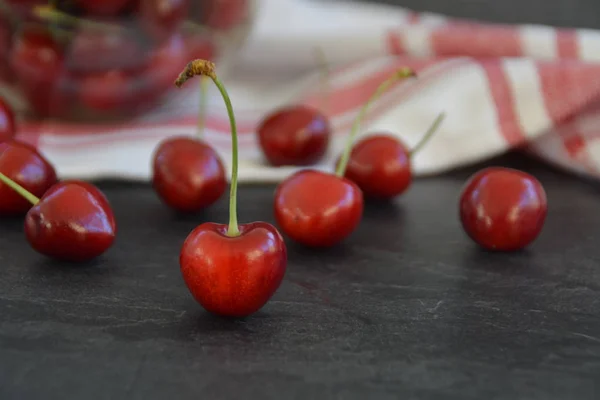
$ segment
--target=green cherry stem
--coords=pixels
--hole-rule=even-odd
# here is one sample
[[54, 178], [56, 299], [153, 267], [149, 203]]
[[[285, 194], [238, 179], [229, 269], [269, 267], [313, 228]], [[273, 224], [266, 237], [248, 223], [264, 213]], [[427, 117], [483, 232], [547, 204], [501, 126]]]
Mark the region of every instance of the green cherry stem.
[[207, 96], [209, 79], [203, 76], [200, 79], [200, 92], [199, 105], [197, 127], [197, 137], [202, 138], [205, 129], [206, 121]]
[[409, 153], [410, 158], [411, 157], [421, 150], [428, 141], [432, 138], [434, 134], [438, 129], [445, 117], [445, 112], [441, 112], [437, 117], [418, 143], [414, 147]]
[[339, 164], [336, 170], [336, 175], [340, 177], [344, 176], [349, 159], [354, 139], [360, 127], [362, 121], [366, 115], [369, 108], [375, 102], [397, 81], [405, 78], [417, 76], [411, 68], [403, 68], [396, 71], [393, 76], [384, 81], [376, 90], [372, 96], [362, 108], [355, 120], [348, 138]]
[[230, 190], [229, 221], [227, 235], [231, 237], [235, 237], [240, 235], [237, 214], [237, 191], [238, 169], [238, 143], [237, 128], [233, 109], [230, 98], [223, 84], [216, 75], [214, 63], [206, 60], [194, 60], [189, 63], [176, 79], [175, 85], [180, 88], [186, 81], [195, 76], [206, 77], [212, 79], [222, 96], [226, 106], [231, 128], [232, 150], [232, 166]]
[[33, 205], [36, 205], [40, 200], [39, 198], [32, 194], [25, 188], [2, 173], [0, 173], [0, 181], [2, 182], [11, 188], [16, 192], [23, 197]]

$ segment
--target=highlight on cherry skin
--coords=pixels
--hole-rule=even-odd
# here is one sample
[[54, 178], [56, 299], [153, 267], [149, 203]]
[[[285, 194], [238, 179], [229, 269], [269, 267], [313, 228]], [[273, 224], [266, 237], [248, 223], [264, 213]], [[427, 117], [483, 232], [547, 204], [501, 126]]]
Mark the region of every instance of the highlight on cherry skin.
[[284, 277], [287, 263], [287, 250], [283, 239], [275, 227], [265, 222], [255, 222], [238, 225], [237, 206], [238, 151], [237, 128], [233, 108], [228, 94], [223, 84], [217, 76], [214, 63], [204, 60], [194, 60], [187, 65], [174, 83], [180, 88], [187, 80], [197, 76], [210, 78], [218, 89], [225, 103], [231, 127], [232, 151], [231, 180], [229, 201], [229, 224], [221, 224], [209, 222], [201, 224], [190, 233], [183, 243], [180, 254], [180, 267], [183, 278], [191, 294], [204, 309], [214, 314], [225, 317], [246, 317], [260, 310], [270, 299], [279, 287]]
[[542, 230], [547, 214], [547, 199], [545, 191], [541, 183], [533, 176], [525, 172], [509, 168], [497, 167], [490, 167], [477, 172], [466, 183], [459, 198], [459, 217], [464, 230], [470, 238], [485, 249], [496, 251], [515, 251], [525, 248], [536, 239]]
[[32, 206], [25, 216], [25, 235], [32, 248], [38, 252], [49, 257], [63, 261], [80, 262], [88, 261], [97, 257], [102, 254], [112, 246], [116, 235], [116, 224], [113, 212], [107, 199], [98, 188], [86, 182], [72, 181], [59, 182], [48, 189], [40, 199], [0, 172], [0, 180], [5, 185], [10, 187], [25, 199], [30, 202]]

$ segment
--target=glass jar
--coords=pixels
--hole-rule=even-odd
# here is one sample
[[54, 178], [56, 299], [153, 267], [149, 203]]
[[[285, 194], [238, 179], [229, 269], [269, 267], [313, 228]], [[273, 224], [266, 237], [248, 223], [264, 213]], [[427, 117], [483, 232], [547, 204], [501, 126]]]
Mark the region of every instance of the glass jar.
[[0, 80], [26, 103], [30, 117], [93, 121], [121, 120], [137, 115], [160, 103], [166, 94], [174, 88], [173, 82], [179, 73], [190, 60], [199, 58], [217, 61], [219, 70], [248, 34], [254, 15], [254, 0], [0, 0]]

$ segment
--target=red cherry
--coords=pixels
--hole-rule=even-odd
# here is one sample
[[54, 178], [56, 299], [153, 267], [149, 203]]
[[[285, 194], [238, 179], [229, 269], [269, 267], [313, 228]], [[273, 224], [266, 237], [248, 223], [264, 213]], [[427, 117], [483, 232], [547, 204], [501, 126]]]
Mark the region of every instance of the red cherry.
[[225, 169], [219, 156], [211, 147], [200, 140], [186, 137], [178, 137], [165, 140], [158, 146], [153, 159], [153, 186], [160, 198], [169, 206], [176, 210], [184, 212], [193, 212], [198, 211], [212, 204], [221, 197], [227, 186], [227, 182], [225, 178]]
[[187, 16], [189, 9], [190, 0], [142, 0], [139, 5], [139, 12], [143, 26], [152, 38], [160, 41], [169, 38], [177, 29]]
[[47, 29], [33, 29], [26, 29], [20, 32], [12, 48], [9, 60], [12, 68], [20, 81], [32, 86], [41, 84], [54, 83], [62, 72], [64, 58], [62, 49]]
[[[377, 199], [389, 199], [406, 192], [412, 181], [411, 157], [424, 146], [437, 130], [443, 119], [445, 114], [441, 113], [417, 145], [411, 151], [398, 139], [390, 135], [382, 134], [368, 136], [354, 145], [350, 154], [344, 176], [357, 184], [366, 197]], [[341, 158], [337, 164], [338, 168]]]
[[312, 108], [304, 106], [293, 106], [276, 111], [265, 118], [259, 126], [257, 130], [260, 146], [269, 163], [275, 166], [292, 165], [309, 165], [314, 163], [324, 156], [328, 148], [330, 135], [330, 127], [327, 118], [318, 111]]
[[265, 222], [256, 222], [239, 226], [240, 236], [227, 237], [227, 225], [212, 223], [204, 223], [192, 231], [183, 244], [180, 257], [181, 271], [186, 284], [195, 299], [208, 311], [222, 316], [233, 317], [244, 317], [254, 313], [264, 306], [280, 286], [286, 270], [287, 252], [283, 239], [275, 227]]
[[294, 174], [279, 184], [276, 190], [274, 209], [277, 223], [285, 234], [304, 245], [316, 247], [327, 247], [332, 246], [343, 240], [355, 230], [361, 220], [363, 211], [363, 196], [358, 186], [349, 180], [332, 174], [311, 170], [304, 170]]
[[47, 256], [61, 260], [77, 262], [88, 261], [104, 253], [113, 244], [116, 233], [116, 225], [113, 212], [105, 196], [95, 187], [90, 184], [82, 184], [78, 182], [61, 182], [50, 188], [39, 201], [26, 215], [25, 224], [25, 233], [30, 244], [36, 251]]
[[135, 97], [134, 86], [132, 79], [122, 71], [114, 70], [103, 73], [86, 75], [80, 82], [80, 96], [82, 104], [91, 109], [98, 111], [114, 111], [132, 105]]
[[[87, 13], [92, 15], [103, 16], [114, 16], [126, 8], [130, 0], [76, 0], [77, 5], [83, 9]], [[148, 0], [142, 0], [143, 3]]]
[[187, 51], [184, 39], [181, 35], [177, 34], [172, 37], [166, 42], [160, 46], [150, 54], [150, 61], [148, 67], [143, 74], [143, 79], [148, 92], [162, 93], [173, 86], [173, 77], [177, 75], [186, 65], [189, 59], [187, 57]]
[[117, 70], [130, 71], [143, 68], [148, 62], [147, 57], [140, 44], [136, 39], [133, 34], [125, 32], [116, 32], [112, 30], [101, 31], [95, 30], [85, 29], [78, 32], [72, 40], [66, 55], [66, 65], [69, 70], [76, 73], [94, 73], [105, 72], [111, 70]]
[[24, 94], [29, 101], [29, 105], [39, 114], [43, 116], [49, 116], [60, 115], [66, 107], [67, 100], [58, 89], [61, 83], [64, 59], [62, 49], [47, 30], [33, 28], [21, 31], [12, 47], [9, 60], [10, 65], [15, 74]]
[[232, 150], [230, 206], [229, 211], [229, 225], [206, 223], [199, 226], [185, 240], [180, 255], [180, 267], [187, 286], [195, 298], [206, 310], [219, 315], [231, 317], [245, 317], [259, 310], [272, 296], [278, 288], [284, 276], [287, 262], [287, 253], [284, 241], [276, 228], [266, 222], [255, 222], [238, 226], [237, 211], [238, 144], [235, 116], [228, 93], [216, 74], [214, 63], [204, 60], [195, 60], [188, 64], [175, 81], [179, 88], [189, 79], [196, 75], [210, 78], [218, 88], [225, 102], [231, 126]]
[[410, 152], [401, 141], [390, 135], [379, 134], [372, 135], [357, 142], [352, 149], [345, 174], [346, 178], [356, 183], [362, 191], [366, 197], [386, 199], [402, 194], [410, 185], [412, 181], [412, 173], [410, 161]]
[[[35, 196], [40, 197], [53, 185], [57, 182], [57, 177], [53, 166], [33, 147], [27, 144], [15, 141], [0, 143], [0, 172], [23, 187]], [[4, 183], [0, 181], [0, 214], [6, 215], [25, 214], [31, 207], [31, 203], [25, 199], [11, 188]]]
[[524, 172], [507, 168], [493, 167], [484, 169], [473, 175], [466, 184], [461, 194], [459, 205], [461, 223], [465, 231], [476, 243], [489, 250], [508, 251], [520, 250], [530, 244], [541, 232], [547, 213], [547, 201], [545, 192], [540, 182], [534, 177]]
[[0, 98], [0, 142], [6, 141], [14, 137], [15, 131], [15, 120], [14, 113], [12, 109], [9, 105], [4, 99]]

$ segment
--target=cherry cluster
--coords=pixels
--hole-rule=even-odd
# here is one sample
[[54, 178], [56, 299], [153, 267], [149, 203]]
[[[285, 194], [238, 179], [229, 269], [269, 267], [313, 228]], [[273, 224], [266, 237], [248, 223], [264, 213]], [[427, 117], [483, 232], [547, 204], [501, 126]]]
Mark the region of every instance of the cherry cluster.
[[34, 114], [41, 117], [74, 118], [123, 117], [147, 109], [172, 87], [172, 81], [191, 58], [213, 59], [219, 55], [220, 43], [247, 20], [250, 4], [248, 0], [58, 0], [4, 0], [9, 6], [0, 8], [0, 79], [9, 84], [15, 84], [23, 95]]
[[[411, 149], [390, 133], [371, 133], [355, 143], [355, 137], [370, 105], [398, 80], [417, 78], [411, 69], [400, 69], [381, 85], [361, 110], [348, 137], [346, 146], [336, 163], [334, 174], [309, 168], [324, 156], [329, 146], [331, 130], [327, 117], [320, 110], [302, 105], [285, 107], [265, 117], [257, 130], [258, 139], [266, 160], [274, 166], [305, 166], [277, 186], [274, 196], [274, 213], [277, 224], [287, 237], [308, 247], [331, 247], [342, 241], [356, 229], [362, 218], [365, 199], [391, 200], [407, 191], [413, 178], [411, 159], [431, 138], [443, 121], [444, 113], [440, 114], [416, 146]], [[175, 82], [178, 87], [197, 75], [205, 82], [213, 81], [224, 99], [231, 125], [232, 157], [228, 224], [202, 223], [187, 236], [180, 251], [180, 267], [184, 280], [193, 296], [206, 310], [222, 316], [243, 317], [256, 312], [266, 304], [281, 284], [287, 266], [287, 252], [284, 240], [276, 227], [265, 222], [238, 223], [237, 205], [238, 149], [235, 115], [226, 89], [216, 74], [214, 63], [204, 60], [196, 60], [187, 64]], [[32, 247], [43, 254], [63, 260], [82, 261], [98, 256], [109, 248], [114, 241], [116, 229], [115, 220], [108, 201], [94, 185], [78, 181], [57, 182], [55, 170], [34, 147], [10, 139], [14, 134], [14, 118], [10, 109], [4, 104], [0, 109], [0, 214], [25, 213], [25, 233]], [[547, 211], [546, 195], [540, 182], [529, 174], [511, 169], [498, 167], [481, 170], [468, 180], [459, 199], [459, 214], [464, 230], [477, 243], [488, 250], [511, 251], [520, 249], [531, 243], [542, 230]], [[224, 164], [215, 150], [203, 140], [199, 129], [197, 137], [172, 137], [159, 144], [152, 158], [152, 184], [160, 199], [172, 209], [184, 212], [195, 212], [207, 207], [221, 198], [227, 186]]]

